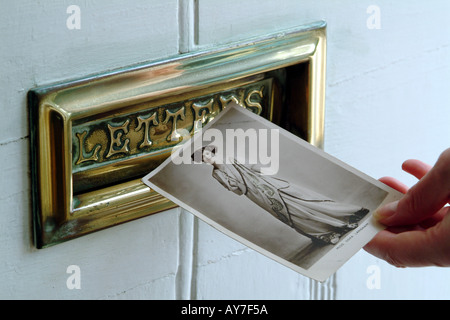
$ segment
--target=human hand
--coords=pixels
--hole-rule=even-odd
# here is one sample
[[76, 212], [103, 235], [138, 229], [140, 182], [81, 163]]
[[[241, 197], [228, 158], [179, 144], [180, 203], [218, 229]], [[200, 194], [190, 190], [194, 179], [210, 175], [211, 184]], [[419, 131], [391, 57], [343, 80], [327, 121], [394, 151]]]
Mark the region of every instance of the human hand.
[[373, 217], [388, 228], [380, 232], [363, 248], [369, 253], [398, 267], [450, 266], [450, 207], [446, 206], [450, 199], [450, 147], [441, 154], [436, 164], [432, 167], [418, 160], [406, 160], [402, 166], [403, 170], [415, 176], [419, 181], [410, 189], [396, 179], [385, 177], [380, 179], [380, 181], [405, 194], [400, 200], [386, 205], [375, 212]]

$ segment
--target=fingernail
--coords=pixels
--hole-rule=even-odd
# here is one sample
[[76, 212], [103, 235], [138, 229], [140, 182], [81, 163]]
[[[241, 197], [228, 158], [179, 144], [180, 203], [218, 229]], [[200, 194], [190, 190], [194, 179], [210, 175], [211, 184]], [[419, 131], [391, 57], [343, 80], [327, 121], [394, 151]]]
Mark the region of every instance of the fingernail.
[[389, 203], [381, 207], [374, 212], [373, 217], [377, 220], [381, 220], [387, 218], [391, 216], [396, 212], [398, 204], [399, 201], [396, 201]]

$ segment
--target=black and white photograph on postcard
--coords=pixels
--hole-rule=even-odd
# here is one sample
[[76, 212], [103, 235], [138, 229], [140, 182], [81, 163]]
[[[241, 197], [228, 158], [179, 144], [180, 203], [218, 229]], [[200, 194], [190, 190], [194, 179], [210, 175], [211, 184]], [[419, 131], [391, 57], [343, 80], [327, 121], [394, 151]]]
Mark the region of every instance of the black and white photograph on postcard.
[[382, 204], [398, 196], [393, 190], [381, 183], [359, 172], [283, 129], [239, 106], [230, 106], [180, 147], [159, 167], [142, 179], [148, 186], [194, 214], [212, 226], [253, 249], [311, 278], [322, 281], [332, 274], [371, 239], [382, 228], [371, 219], [371, 213]]

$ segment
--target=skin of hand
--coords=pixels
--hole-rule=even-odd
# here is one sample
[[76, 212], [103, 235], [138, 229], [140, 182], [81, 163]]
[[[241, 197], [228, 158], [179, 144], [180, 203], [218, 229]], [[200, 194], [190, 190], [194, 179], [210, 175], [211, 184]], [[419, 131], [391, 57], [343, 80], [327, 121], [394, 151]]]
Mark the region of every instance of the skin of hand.
[[433, 167], [417, 160], [406, 160], [401, 167], [406, 172], [413, 175], [419, 180], [413, 187], [409, 188], [397, 180], [389, 177], [380, 178], [380, 181], [393, 188], [405, 194], [400, 200], [386, 205], [374, 212], [374, 218], [388, 227], [384, 230], [379, 232], [364, 248], [369, 253], [397, 267], [420, 267], [431, 266], [450, 267], [450, 207], [446, 206], [450, 200], [450, 148], [442, 153]]

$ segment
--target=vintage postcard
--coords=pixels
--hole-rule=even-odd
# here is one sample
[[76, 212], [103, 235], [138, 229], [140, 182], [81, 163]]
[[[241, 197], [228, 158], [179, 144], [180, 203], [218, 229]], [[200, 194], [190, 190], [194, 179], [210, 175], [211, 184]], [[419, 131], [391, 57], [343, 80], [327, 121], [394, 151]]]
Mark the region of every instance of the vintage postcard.
[[142, 179], [148, 186], [217, 229], [255, 250], [304, 275], [319, 281], [324, 281], [330, 276], [369, 241], [382, 227], [372, 220], [372, 212], [381, 205], [399, 199], [401, 194], [380, 182], [358, 171], [263, 118], [237, 105], [229, 105], [226, 109], [189, 139], [178, 147], [164, 163]]

